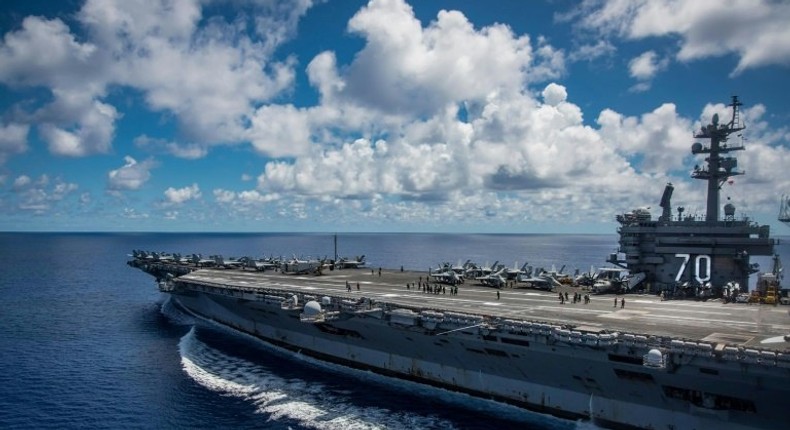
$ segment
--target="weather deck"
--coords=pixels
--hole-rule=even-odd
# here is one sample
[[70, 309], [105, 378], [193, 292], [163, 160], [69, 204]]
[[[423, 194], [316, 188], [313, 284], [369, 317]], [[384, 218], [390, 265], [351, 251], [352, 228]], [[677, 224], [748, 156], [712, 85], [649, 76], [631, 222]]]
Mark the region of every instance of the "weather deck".
[[[524, 288], [504, 288], [499, 290], [469, 281], [459, 286], [459, 294], [451, 296], [449, 286], [443, 294], [427, 293], [413, 287], [420, 280], [425, 281], [427, 274], [423, 272], [383, 270], [380, 276], [378, 270], [352, 269], [332, 271], [320, 276], [287, 275], [276, 272], [258, 272], [235, 269], [201, 269], [178, 278], [193, 283], [247, 289], [274, 289], [320, 296], [324, 295], [357, 299], [364, 296], [377, 302], [415, 308], [423, 308], [584, 327], [588, 331], [600, 330], [617, 331], [734, 345], [790, 351], [790, 342], [785, 342], [781, 337], [790, 333], [790, 318], [787, 306], [733, 303], [725, 304], [718, 300], [706, 301], [663, 301], [657, 296], [630, 294], [616, 297], [625, 299], [625, 307], [611, 295], [592, 296], [589, 304], [567, 302], [560, 304], [557, 290], [550, 292]], [[577, 292], [585, 292], [574, 287], [560, 287], [560, 291]], [[352, 287], [351, 292], [347, 288], [347, 281]]]

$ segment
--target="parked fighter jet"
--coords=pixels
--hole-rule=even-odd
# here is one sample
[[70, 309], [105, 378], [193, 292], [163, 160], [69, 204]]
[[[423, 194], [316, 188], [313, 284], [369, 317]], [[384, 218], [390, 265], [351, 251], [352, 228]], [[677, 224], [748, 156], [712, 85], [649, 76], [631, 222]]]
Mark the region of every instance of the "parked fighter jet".
[[476, 279], [490, 274], [502, 268], [498, 264], [498, 260], [491, 265], [477, 266], [476, 264], [469, 262], [467, 267], [465, 270], [464, 277], [467, 279]]
[[221, 255], [215, 255], [211, 257], [215, 260], [215, 266], [219, 268], [235, 268], [243, 266], [244, 263], [238, 260], [231, 258], [226, 259]]
[[201, 254], [193, 254], [188, 257], [189, 262], [193, 264], [198, 267], [209, 267], [213, 266], [217, 263], [214, 258], [203, 258]]
[[354, 269], [363, 267], [366, 264], [365, 259], [365, 255], [361, 255], [352, 259], [353, 258], [340, 257], [334, 264], [336, 268], [341, 269], [352, 268]]
[[541, 268], [532, 270], [534, 269], [532, 267], [528, 267], [524, 274], [519, 274], [516, 279], [520, 283], [522, 283], [528, 287], [543, 290], [550, 290], [555, 286], [563, 285], [558, 280], [554, 278], [553, 273], [557, 273], [554, 271], [547, 272]]
[[[501, 288], [505, 286], [507, 281], [505, 276], [506, 268], [499, 266], [497, 271], [475, 278], [479, 282], [483, 285], [492, 287]], [[498, 267], [495, 264], [492, 268]]]
[[626, 275], [628, 273], [627, 269], [619, 268], [610, 267], [606, 268], [600, 268], [595, 276], [594, 283], [591, 289], [592, 294], [616, 293], [620, 292], [626, 285], [627, 280]]
[[278, 266], [274, 263], [265, 259], [256, 260], [250, 257], [243, 257], [238, 260], [242, 263], [242, 269], [251, 268], [257, 271], [262, 271], [274, 269]]
[[441, 265], [435, 271], [431, 271], [428, 276], [438, 283], [446, 284], [451, 285], [455, 285], [463, 283], [463, 276], [456, 272], [453, 267], [450, 263], [445, 263]]
[[513, 268], [505, 268], [505, 278], [508, 280], [512, 280], [517, 279], [518, 276], [526, 273], [528, 263], [526, 262], [519, 268], [516, 261]]

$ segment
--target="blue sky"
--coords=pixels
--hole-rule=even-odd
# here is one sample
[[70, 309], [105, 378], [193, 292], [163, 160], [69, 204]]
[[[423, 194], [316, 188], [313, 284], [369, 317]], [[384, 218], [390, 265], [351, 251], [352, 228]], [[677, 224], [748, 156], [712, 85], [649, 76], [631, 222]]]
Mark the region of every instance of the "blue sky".
[[332, 1], [91, 0], [85, 1], [4, 1], [0, 17], [0, 231], [397, 231], [615, 233], [614, 215], [639, 207], [657, 207], [665, 182], [675, 184], [674, 204], [698, 215], [704, 211], [704, 184], [688, 176], [701, 159], [691, 156], [692, 133], [716, 113], [729, 119], [726, 105], [734, 93], [742, 99], [746, 150], [736, 154], [745, 173], [722, 187], [722, 201], [731, 198], [741, 216], [749, 216], [785, 235], [788, 229], [776, 221], [780, 196], [790, 192], [790, 98], [790, 3], [764, 0], [546, 1]]

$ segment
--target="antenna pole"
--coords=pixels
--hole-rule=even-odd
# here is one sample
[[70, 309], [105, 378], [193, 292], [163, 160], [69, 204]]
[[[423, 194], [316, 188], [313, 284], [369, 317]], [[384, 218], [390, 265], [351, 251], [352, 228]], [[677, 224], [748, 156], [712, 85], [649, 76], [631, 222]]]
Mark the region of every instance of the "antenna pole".
[[727, 124], [719, 124], [718, 114], [714, 114], [711, 124], [705, 126], [693, 137], [710, 139], [710, 147], [704, 147], [700, 144], [695, 144], [692, 148], [693, 154], [706, 153], [710, 155], [704, 160], [708, 163], [707, 168], [695, 170], [692, 174], [692, 178], [707, 180], [707, 200], [706, 221], [711, 222], [719, 221], [719, 190], [722, 184], [731, 176], [743, 174], [743, 172], [735, 170], [738, 160], [734, 157], [723, 157], [721, 154], [736, 150], [742, 150], [744, 146], [737, 146], [727, 145], [727, 140], [730, 134], [744, 129], [745, 126], [740, 125], [738, 107], [742, 105], [737, 96], [732, 96], [732, 103], [727, 106], [732, 107], [732, 120]]

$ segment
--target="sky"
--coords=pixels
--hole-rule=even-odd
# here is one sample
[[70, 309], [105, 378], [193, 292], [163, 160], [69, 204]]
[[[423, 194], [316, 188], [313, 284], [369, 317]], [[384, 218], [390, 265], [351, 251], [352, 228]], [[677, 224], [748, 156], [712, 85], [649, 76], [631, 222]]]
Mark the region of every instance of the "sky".
[[705, 184], [689, 175], [704, 159], [690, 153], [694, 132], [716, 115], [729, 121], [731, 95], [743, 101], [740, 119], [747, 129], [729, 140], [747, 148], [734, 154], [744, 174], [721, 186], [721, 199], [735, 204], [737, 217], [747, 216], [783, 235], [790, 229], [776, 221], [781, 195], [790, 193], [790, 2], [765, 0], [420, 1], [392, 0], [89, 0], [83, 1], [3, 0], [0, 15], [0, 231], [379, 232], [616, 233], [615, 215], [648, 206], [657, 218], [664, 184], [674, 184], [673, 206], [683, 206], [688, 214], [704, 214]]

